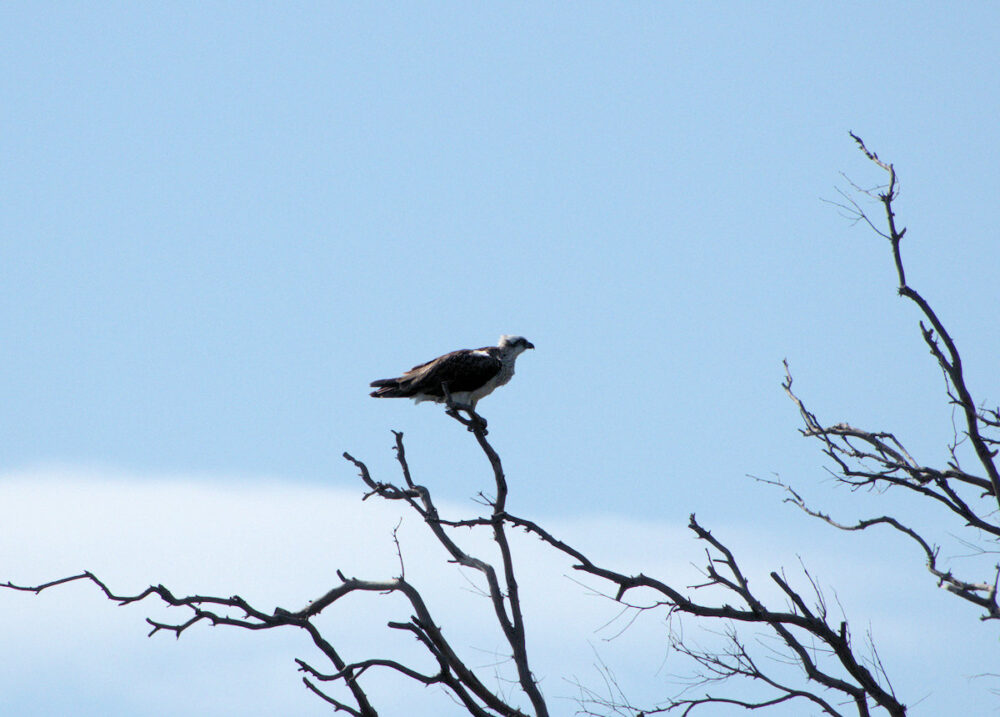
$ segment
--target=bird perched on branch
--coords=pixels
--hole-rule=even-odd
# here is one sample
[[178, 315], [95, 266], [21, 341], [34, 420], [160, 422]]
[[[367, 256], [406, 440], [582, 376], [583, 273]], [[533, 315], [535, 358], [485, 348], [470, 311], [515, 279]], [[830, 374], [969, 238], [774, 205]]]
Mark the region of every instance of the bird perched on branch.
[[431, 401], [444, 404], [450, 400], [457, 408], [466, 408], [474, 411], [478, 401], [500, 386], [509, 382], [514, 373], [515, 360], [525, 350], [534, 348], [533, 344], [521, 336], [502, 335], [497, 346], [453, 351], [411, 369], [398, 378], [374, 380], [370, 385], [376, 389], [370, 395], [377, 398], [410, 397], [416, 402]]

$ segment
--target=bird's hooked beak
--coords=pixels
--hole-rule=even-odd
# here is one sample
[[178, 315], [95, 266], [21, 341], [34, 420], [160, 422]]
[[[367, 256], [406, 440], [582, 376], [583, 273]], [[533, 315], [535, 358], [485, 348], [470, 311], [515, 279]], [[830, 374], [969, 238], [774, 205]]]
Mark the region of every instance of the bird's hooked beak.
[[525, 344], [525, 348], [528, 349], [533, 349], [536, 347], [530, 342], [526, 341]]

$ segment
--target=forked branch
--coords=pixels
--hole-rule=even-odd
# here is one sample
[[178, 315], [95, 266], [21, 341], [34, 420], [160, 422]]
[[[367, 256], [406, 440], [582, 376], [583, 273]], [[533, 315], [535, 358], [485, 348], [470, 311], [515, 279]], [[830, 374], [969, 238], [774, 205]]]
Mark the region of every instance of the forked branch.
[[[865, 665], [865, 660], [854, 652], [846, 620], [835, 626], [829, 623], [821, 593], [813, 582], [818, 609], [811, 608], [806, 599], [777, 572], [770, 573], [770, 578], [788, 598], [789, 604], [782, 609], [770, 608], [754, 593], [733, 552], [691, 515], [689, 527], [699, 539], [708, 544], [708, 560], [704, 572], [707, 581], [693, 589], [713, 592], [718, 590], [737, 598], [742, 607], [725, 602], [705, 602], [694, 599], [675, 586], [644, 574], [630, 575], [596, 564], [578, 549], [559, 539], [532, 521], [508, 514], [505, 519], [575, 560], [572, 568], [611, 583], [614, 587], [613, 599], [621, 601], [632, 591], [643, 591], [651, 597], [638, 610], [664, 608], [668, 614], [682, 613], [701, 618], [719, 619], [728, 624], [757, 625], [774, 633], [785, 646], [789, 658], [799, 665], [808, 680], [849, 700], [860, 717], [867, 717], [873, 707], [882, 707], [888, 714], [902, 717], [907, 709], [896, 698], [883, 674], [873, 674]], [[728, 696], [708, 696], [694, 700], [678, 697], [656, 707], [641, 709], [641, 715], [680, 710], [685, 714], [702, 704], [725, 703], [761, 708], [797, 698], [808, 699], [832, 716], [844, 714], [831, 701], [808, 689], [786, 687], [760, 670], [746, 668], [754, 662], [746, 653], [743, 643], [733, 637], [741, 658], [714, 651], [703, 653], [687, 646], [683, 639], [675, 640], [673, 646], [710, 670], [714, 675], [698, 683], [717, 682], [720, 674], [730, 677], [747, 677], [771, 686], [777, 695], [752, 705]]]
[[[995, 464], [996, 451], [988, 447], [996, 442], [982, 435], [980, 424], [991, 425], [980, 413], [965, 380], [961, 356], [955, 343], [936, 313], [922, 295], [907, 283], [901, 255], [900, 243], [907, 230], [897, 228], [893, 203], [898, 195], [898, 181], [894, 166], [881, 160], [875, 153], [868, 149], [862, 139], [853, 133], [849, 133], [866, 157], [888, 174], [888, 184], [880, 191], [867, 192], [870, 196], [877, 197], [883, 207], [887, 226], [887, 233], [878, 232], [889, 239], [897, 272], [899, 294], [914, 302], [929, 323], [930, 329], [922, 321], [920, 325], [923, 338], [947, 377], [954, 393], [954, 400], [963, 412], [966, 433], [979, 461], [989, 480], [995, 504], [1000, 508], [1000, 472]], [[855, 203], [856, 212], [867, 221], [871, 222], [860, 207]], [[944, 345], [943, 350], [937, 339]]]
[[[835, 464], [835, 479], [853, 490], [866, 487], [883, 496], [902, 489], [945, 509], [944, 517], [957, 518], [953, 525], [957, 531], [974, 531], [965, 542], [974, 545], [984, 537], [992, 543], [1000, 538], [1000, 523], [997, 510], [1000, 505], [1000, 479], [995, 462], [998, 439], [989, 433], [1000, 429], [1000, 412], [978, 408], [965, 381], [962, 360], [955, 342], [930, 304], [907, 281], [900, 246], [906, 230], [897, 226], [894, 204], [900, 190], [894, 166], [880, 159], [857, 135], [850, 133], [864, 155], [889, 176], [887, 184], [868, 191], [853, 184], [855, 190], [880, 202], [884, 211], [884, 229], [879, 229], [858, 202], [848, 197], [847, 204], [837, 205], [865, 222], [890, 242], [898, 283], [898, 293], [917, 305], [923, 317], [920, 323], [921, 335], [946, 377], [948, 401], [961, 409], [965, 438], [953, 437], [948, 448], [952, 459], [944, 467], [933, 467], [920, 463], [893, 432], [862, 429], [848, 423], [822, 424], [794, 391], [792, 377], [786, 361], [783, 388], [800, 413], [804, 425], [801, 434], [819, 441], [823, 451]], [[889, 526], [918, 544], [926, 557], [926, 567], [940, 586], [984, 610], [983, 619], [1000, 619], [997, 590], [1000, 567], [995, 565], [989, 580], [966, 580], [939, 566], [938, 550], [916, 530], [890, 514], [851, 523], [838, 522], [822, 511], [813, 509], [790, 487], [778, 481], [768, 481], [788, 491], [788, 500], [810, 515], [842, 530], [859, 531], [878, 526]], [[972, 472], [962, 469], [956, 450], [966, 439], [973, 448], [979, 467]]]

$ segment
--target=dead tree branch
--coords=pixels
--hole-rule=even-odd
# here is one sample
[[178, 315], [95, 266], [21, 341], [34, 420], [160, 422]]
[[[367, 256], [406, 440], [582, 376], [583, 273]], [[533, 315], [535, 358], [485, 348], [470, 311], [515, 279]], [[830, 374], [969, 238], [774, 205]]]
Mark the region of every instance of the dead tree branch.
[[462, 550], [446, 531], [449, 522], [442, 520], [427, 488], [413, 483], [405, 454], [402, 432], [395, 432], [395, 450], [406, 484], [405, 488], [374, 481], [363, 463], [345, 452], [344, 457], [358, 468], [362, 479], [374, 494], [389, 500], [404, 500], [425, 522], [438, 541], [457, 564], [479, 571], [486, 579], [488, 592], [496, 619], [510, 647], [520, 686], [528, 697], [537, 715], [547, 715], [547, 707], [529, 667], [526, 643], [526, 634], [514, 564], [502, 517], [504, 513], [508, 490], [500, 458], [486, 438], [486, 422], [473, 411], [466, 409], [470, 416], [468, 420], [455, 413], [448, 413], [472, 432], [491, 465], [496, 488], [496, 497], [488, 502], [493, 508], [492, 515], [483, 522], [489, 525], [500, 553], [502, 578], [491, 563], [474, 557]]
[[[645, 589], [652, 592], [654, 599], [645, 609], [665, 607], [668, 614], [683, 613], [703, 618], [721, 619], [727, 623], [759, 625], [772, 631], [785, 646], [790, 656], [810, 681], [829, 691], [839, 693], [853, 703], [859, 716], [868, 717], [873, 707], [880, 707], [891, 715], [903, 716], [907, 710], [877, 673], [873, 674], [854, 651], [846, 620], [835, 627], [829, 623], [821, 594], [816, 590], [817, 607], [813, 607], [777, 572], [770, 572], [770, 578], [788, 598], [789, 604], [785, 610], [770, 609], [755, 594], [732, 552], [691, 515], [689, 527], [697, 538], [708, 544], [707, 583], [693, 587], [698, 590], [719, 589], [738, 598], [743, 607], [737, 607], [725, 602], [714, 604], [696, 601], [669, 584], [644, 574], [629, 575], [595, 564], [580, 551], [559, 539], [532, 521], [508, 514], [505, 519], [573, 559], [574, 569], [609, 582], [617, 587], [613, 598], [620, 602], [630, 591]], [[831, 715], [843, 715], [832, 703], [813, 691], [785, 687], [758, 669], [750, 670], [747, 660], [736, 657], [747, 652], [737, 638], [735, 653], [701, 652], [685, 647], [684, 640], [674, 641], [674, 647], [708, 669], [712, 677], [703, 676], [699, 684], [718, 681], [722, 677], [746, 677], [763, 682], [782, 694], [760, 702], [755, 708], [769, 706], [795, 698], [809, 699]], [[731, 697], [706, 696], [695, 701], [676, 699], [653, 709], [641, 710], [642, 715], [681, 709], [685, 715], [698, 705], [712, 703], [744, 704]], [[816, 643], [821, 644], [828, 659], [816, 660]]]
[[[928, 301], [907, 282], [900, 246], [907, 229], [898, 227], [894, 205], [900, 189], [894, 166], [880, 159], [855, 133], [850, 135], [866, 158], [888, 175], [888, 183], [874, 189], [863, 189], [852, 183], [853, 190], [878, 201], [883, 208], [885, 228], [880, 229], [859, 203], [842, 191], [847, 203], [837, 205], [858, 221], [864, 220], [876, 233], [889, 241], [895, 266], [899, 294], [916, 304], [923, 317], [919, 323], [922, 338], [944, 373], [949, 403], [959, 408], [963, 417], [963, 437], [954, 436], [949, 445], [951, 459], [945, 467], [930, 467], [918, 461], [893, 432], [863, 429], [844, 422], [824, 426], [792, 389], [793, 380], [786, 361], [783, 388], [800, 413], [804, 426], [802, 435], [819, 441], [823, 452], [834, 462], [836, 481], [853, 489], [867, 488], [881, 494], [902, 489], [944, 509], [944, 516], [956, 519], [959, 531], [976, 531], [967, 543], [974, 544], [983, 536], [990, 541], [1000, 540], [1000, 523], [997, 511], [1000, 500], [1000, 475], [995, 464], [999, 411], [978, 408], [966, 383], [961, 356], [955, 342]], [[796, 491], [779, 481], [764, 481], [782, 487], [789, 496], [785, 499], [810, 515], [844, 531], [862, 531], [875, 526], [889, 526], [921, 546], [927, 568], [940, 586], [984, 610], [983, 619], [1000, 619], [997, 591], [1000, 567], [995, 565], [991, 580], [966, 580], [939, 566], [939, 548], [891, 514], [847, 524], [835, 520], [822, 511], [810, 507]], [[977, 472], [964, 471], [957, 456], [958, 445], [966, 440], [972, 447], [978, 463]]]
[[[898, 179], [893, 165], [880, 160], [876, 154], [867, 148], [864, 142], [854, 132], [850, 134], [866, 157], [888, 174], [888, 183], [882, 191], [868, 194], [876, 197], [883, 205], [888, 231], [881, 234], [890, 240], [898, 281], [898, 293], [915, 303], [930, 325], [930, 329], [921, 320], [920, 327], [923, 338], [947, 377], [954, 394], [953, 398], [964, 414], [966, 434], [973, 447], [979, 462], [987, 475], [995, 501], [1000, 508], [1000, 473], [994, 460], [998, 452], [988, 447], [996, 441], [982, 436], [981, 426], [993, 427], [988, 418], [980, 412], [965, 381], [962, 360], [955, 342], [933, 309], [923, 296], [907, 284], [900, 248], [901, 241], [906, 232], [906, 228], [898, 229], [893, 204], [898, 195]], [[943, 350], [937, 339], [944, 345]], [[862, 210], [861, 215], [867, 220]]]
[[[344, 457], [356, 467], [369, 497], [403, 501], [422, 519], [452, 562], [482, 574], [493, 614], [507, 642], [521, 691], [531, 705], [530, 713], [488, 688], [449, 640], [429, 610], [418, 588], [402, 576], [384, 580], [366, 580], [337, 573], [339, 584], [297, 610], [262, 611], [240, 596], [224, 597], [201, 595], [179, 597], [160, 584], [133, 595], [119, 595], [90, 572], [31, 587], [7, 584], [7, 588], [40, 592], [78, 579], [93, 582], [109, 599], [123, 605], [155, 597], [167, 605], [188, 609], [189, 618], [175, 623], [148, 620], [151, 635], [163, 630], [177, 636], [201, 622], [257, 630], [289, 626], [305, 630], [333, 668], [326, 670], [303, 659], [296, 660], [306, 687], [337, 710], [359, 717], [378, 715], [362, 685], [368, 672], [384, 670], [421, 685], [438, 685], [453, 695], [469, 714], [484, 717], [546, 717], [547, 705], [530, 670], [524, 620], [507, 531], [512, 528], [525, 531], [573, 560], [575, 569], [614, 586], [611, 597], [632, 611], [663, 610], [666, 617], [682, 613], [726, 625], [730, 648], [719, 652], [696, 649], [675, 634], [670, 637], [673, 650], [690, 658], [699, 669], [692, 685], [718, 685], [727, 678], [741, 678], [764, 686], [772, 694], [760, 700], [745, 699], [739, 694], [681, 695], [645, 711], [633, 710], [631, 714], [679, 711], [684, 714], [709, 703], [740, 705], [748, 709], [760, 709], [794, 700], [805, 700], [832, 716], [845, 715], [840, 704], [846, 700], [860, 717], [868, 717], [878, 707], [890, 715], [905, 715], [905, 707], [897, 700], [882, 670], [871, 671], [854, 649], [846, 621], [831, 623], [820, 589], [807, 573], [813, 594], [811, 602], [777, 571], [768, 575], [787, 600], [782, 608], [769, 607], [756, 595], [732, 551], [691, 516], [689, 528], [706, 546], [705, 584], [681, 588], [641, 573], [632, 576], [594, 563], [581, 552], [532, 521], [512, 515], [506, 511], [507, 485], [500, 457], [486, 439], [484, 424], [474, 417], [459, 420], [471, 430], [492, 469], [497, 495], [487, 501], [490, 513], [474, 519], [451, 520], [441, 517], [428, 489], [414, 480], [406, 455], [402, 433], [394, 431], [396, 456], [403, 481], [398, 484], [374, 480], [366, 464], [347, 453]], [[379, 655], [346, 661], [312, 622], [346, 595], [402, 596], [411, 614], [407, 620], [389, 622], [387, 628], [409, 634], [422, 646], [436, 667], [430, 670]], [[795, 686], [773, 674], [754, 657], [737, 629], [740, 624], [768, 630], [783, 647], [783, 661], [796, 665], [806, 681], [806, 687]], [[498, 549], [499, 567], [464, 550], [451, 531], [488, 528]], [[717, 600], [700, 600], [686, 594], [690, 591], [723, 596]], [[320, 685], [340, 685], [348, 696], [332, 694]], [[630, 594], [644, 595], [642, 605], [624, 600]], [[616, 708], [633, 709], [620, 699]]]
[[[178, 637], [188, 629], [202, 622], [254, 630], [291, 626], [306, 630], [315, 644], [332, 665], [333, 671], [324, 671], [301, 659], [297, 660], [305, 686], [336, 709], [358, 717], [372, 717], [378, 714], [361, 684], [366, 673], [375, 670], [387, 670], [423, 685], [439, 685], [451, 693], [469, 714], [485, 717], [525, 717], [529, 714], [505, 697], [488, 688], [448, 639], [427, 606], [418, 588], [406, 579], [401, 557], [399, 577], [383, 580], [365, 580], [336, 573], [340, 583], [298, 610], [276, 608], [271, 613], [257, 608], [244, 598], [197, 595], [178, 597], [163, 585], [151, 586], [134, 595], [119, 595], [89, 571], [32, 587], [7, 583], [2, 587], [38, 593], [73, 581], [86, 580], [96, 585], [107, 598], [123, 606], [155, 597], [169, 606], [189, 609], [190, 617], [175, 623], [147, 619], [151, 636], [162, 630]], [[501, 460], [486, 438], [486, 421], [467, 408], [468, 418], [453, 416], [473, 433], [491, 466], [497, 495], [488, 501], [492, 513], [482, 521], [491, 531], [499, 553], [499, 570], [489, 561], [471, 555], [449, 535], [448, 521], [442, 520], [428, 489], [413, 480], [400, 431], [395, 433], [395, 450], [402, 477], [402, 484], [376, 481], [363, 462], [346, 453], [343, 457], [355, 465], [368, 491], [363, 497], [403, 501], [423, 519], [452, 562], [483, 574], [493, 614], [507, 641], [517, 673], [517, 682], [530, 703], [533, 717], [547, 717], [549, 710], [529, 667], [525, 625], [504, 514], [508, 490]], [[388, 622], [388, 628], [412, 635], [438, 666], [434, 672], [382, 657], [370, 657], [349, 662], [323, 637], [312, 621], [345, 597], [359, 592], [380, 596], [401, 595], [412, 612], [408, 620]], [[353, 701], [331, 695], [319, 687], [320, 682], [344, 685]]]
[[875, 526], [886, 525], [909, 538], [920, 546], [925, 556], [927, 569], [937, 580], [939, 586], [985, 610], [982, 619], [1000, 619], [1000, 606], [997, 601], [997, 586], [1000, 579], [1000, 565], [996, 568], [992, 582], [973, 583], [960, 579], [949, 570], [939, 569], [938, 562], [940, 548], [929, 544], [921, 535], [895, 518], [887, 515], [861, 520], [849, 525], [835, 520], [828, 514], [808, 506], [802, 497], [791, 487], [780, 481], [759, 479], [763, 482], [780, 487], [788, 494], [784, 501], [796, 506], [809, 515], [841, 530], [848, 531], [862, 531]]

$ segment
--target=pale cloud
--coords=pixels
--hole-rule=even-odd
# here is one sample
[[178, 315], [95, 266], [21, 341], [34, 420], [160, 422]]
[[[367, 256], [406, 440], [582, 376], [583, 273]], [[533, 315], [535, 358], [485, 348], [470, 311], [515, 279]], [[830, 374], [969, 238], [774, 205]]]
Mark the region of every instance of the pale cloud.
[[[488, 602], [476, 594], [478, 575], [456, 569], [416, 516], [397, 504], [361, 499], [362, 489], [297, 484], [275, 478], [195, 475], [138, 476], [109, 470], [47, 467], [0, 476], [0, 579], [32, 584], [92, 569], [117, 592], [138, 592], [150, 583], [164, 583], [176, 593], [240, 594], [260, 607], [297, 609], [338, 583], [336, 573], [379, 580], [398, 574], [400, 568], [392, 533], [397, 524], [407, 577], [423, 590], [430, 608], [454, 644], [500, 686], [510, 672]], [[182, 621], [188, 614], [153, 603], [120, 608], [103, 599], [92, 585], [79, 583], [56, 588], [38, 596], [0, 590], [0, 638], [13, 659], [0, 674], [0, 709], [21, 715], [70, 714], [329, 714], [329, 710], [302, 687], [292, 659], [301, 657], [326, 667], [304, 635], [292, 629], [263, 633], [196, 625], [178, 641], [162, 634], [146, 640], [146, 616]], [[512, 534], [536, 674], [559, 713], [572, 714], [570, 677], [593, 681], [597, 653], [618, 671], [623, 683], [646, 700], [673, 693], [668, 676], [687, 668], [666, 650], [667, 629], [662, 613], [646, 613], [620, 637], [612, 639], [629, 621], [616, 604], [582, 585], [607, 588], [572, 571], [571, 562], [520, 531]], [[683, 524], [632, 521], [622, 516], [594, 516], [550, 521], [535, 517], [556, 535], [583, 549], [594, 560], [626, 572], [642, 571], [684, 586], [697, 583], [705, 552]], [[386, 620], [408, 618], [409, 610], [399, 597], [370, 595], [338, 603], [321, 618], [321, 625], [347, 657], [397, 656], [431, 669], [431, 664], [409, 639], [385, 628]], [[869, 623], [891, 661], [931, 640], [947, 639], [950, 621], [924, 625], [919, 640], [913, 637], [915, 605], [889, 604], [878, 593], [880, 583], [857, 580], [837, 585], [857, 634]], [[793, 549], [773, 528], [751, 525], [714, 527], [716, 534], [738, 548], [744, 568], [762, 590], [773, 596], [766, 573], [784, 564], [797, 573]], [[371, 675], [372, 688], [387, 714], [436, 714], [452, 709], [440, 691], [418, 689], [386, 675]], [[850, 572], [837, 544], [813, 548], [804, 559], [825, 579], [843, 580]], [[904, 589], [923, 595], [945, 615], [973, 624], [976, 616], [926, 587], [919, 577]], [[457, 539], [469, 551], [490, 559], [496, 555], [488, 531], [457, 531]], [[468, 517], [478, 506], [468, 503], [441, 502], [442, 514]], [[953, 680], [971, 671], [956, 664]], [[920, 668], [896, 663], [906, 675]]]
[[[91, 570], [118, 593], [140, 592], [148, 584], [163, 583], [177, 594], [240, 594], [261, 608], [299, 608], [339, 583], [335, 571], [372, 580], [397, 576], [401, 566], [392, 535], [397, 526], [407, 578], [422, 588], [431, 610], [455, 644], [499, 684], [510, 670], [503, 660], [503, 641], [491, 617], [492, 607], [477, 592], [480, 576], [446, 563], [447, 555], [404, 505], [361, 499], [362, 490], [285, 483], [277, 479], [173, 475], [137, 476], [110, 471], [49, 467], [0, 477], [2, 579], [28, 585]], [[92, 584], [74, 583], [37, 595], [0, 591], [0, 605], [11, 618], [3, 627], [3, 642], [21, 656], [1, 677], [0, 705], [20, 714], [45, 714], [71, 705], [75, 714], [136, 714], [176, 714], [191, 710], [190, 704], [212, 704], [211, 714], [273, 714], [294, 704], [296, 714], [325, 714], [329, 710], [300, 686], [292, 658], [301, 657], [327, 667], [304, 636], [291, 629], [266, 634], [198, 625], [176, 641], [164, 633], [147, 641], [145, 617], [182, 622], [188, 614], [153, 602], [120, 608], [103, 599]], [[556, 693], [570, 692], [561, 682], [567, 622], [576, 616], [586, 625], [580, 644], [619, 610], [609, 600], [591, 595], [567, 578], [570, 562], [525, 535], [513, 535], [532, 643], [540, 657], [538, 673]], [[410, 612], [400, 597], [367, 595], [348, 599], [329, 609], [319, 621], [348, 656], [405, 656], [431, 671], [432, 664], [405, 635], [385, 629], [387, 620], [406, 620]], [[421, 690], [375, 674], [371, 679], [392, 686], [372, 691], [413, 715], [423, 700], [428, 714], [439, 714], [441, 697], [436, 690]], [[487, 530], [459, 530], [456, 538], [468, 551], [492, 560], [496, 552]], [[443, 515], [472, 516], [475, 503], [439, 504]], [[591, 658], [585, 650], [580, 668], [585, 670]]]

